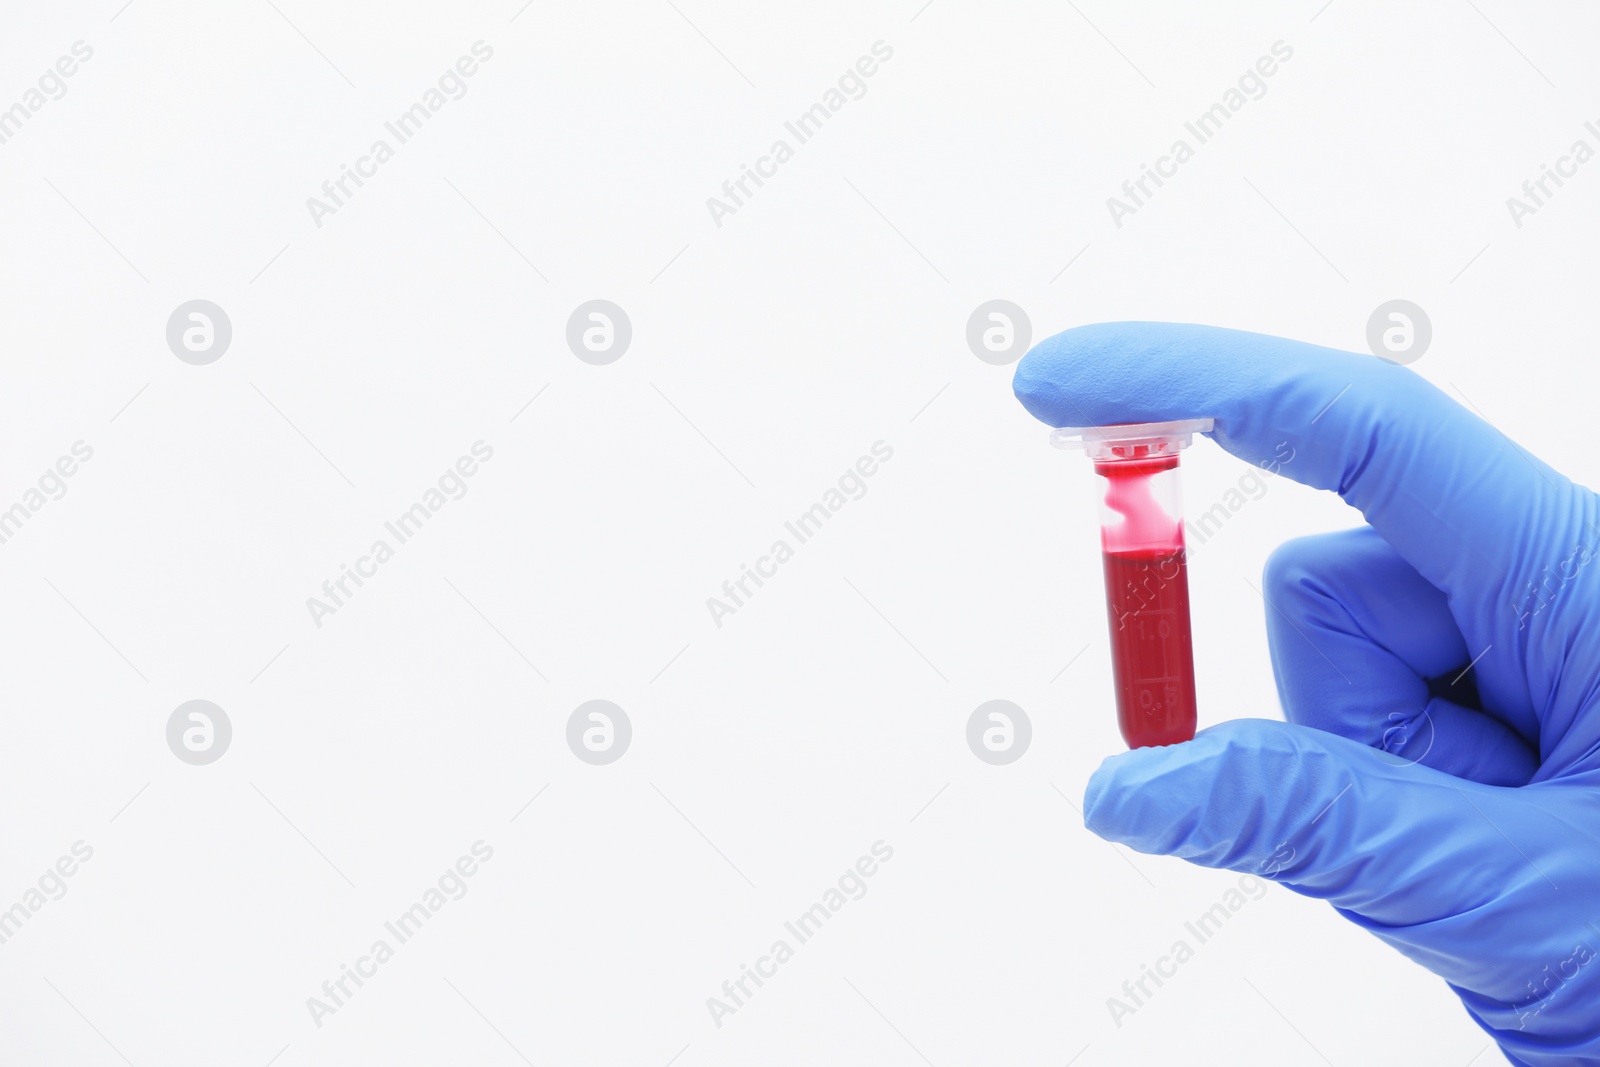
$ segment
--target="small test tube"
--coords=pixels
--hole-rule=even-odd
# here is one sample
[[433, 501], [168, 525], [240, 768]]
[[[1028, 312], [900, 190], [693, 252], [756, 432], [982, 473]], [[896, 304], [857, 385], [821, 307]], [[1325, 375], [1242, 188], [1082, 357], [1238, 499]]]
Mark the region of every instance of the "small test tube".
[[1196, 705], [1187, 566], [1179, 488], [1179, 452], [1191, 443], [1193, 434], [1212, 430], [1211, 417], [1170, 422], [1059, 428], [1051, 433], [1053, 446], [1086, 451], [1103, 483], [1101, 530], [1106, 604], [1121, 734], [1130, 748], [1170, 745], [1193, 739], [1196, 728]]

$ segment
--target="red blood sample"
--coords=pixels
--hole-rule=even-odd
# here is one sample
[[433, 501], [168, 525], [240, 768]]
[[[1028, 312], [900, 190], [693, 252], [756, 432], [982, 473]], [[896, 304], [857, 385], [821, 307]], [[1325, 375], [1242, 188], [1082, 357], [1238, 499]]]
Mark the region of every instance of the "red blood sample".
[[1108, 478], [1107, 505], [1122, 516], [1122, 522], [1102, 526], [1106, 599], [1121, 732], [1130, 748], [1168, 745], [1193, 739], [1196, 726], [1196, 706], [1186, 557], [1181, 523], [1169, 516], [1152, 495], [1149, 476], [1176, 466], [1176, 456], [1153, 459], [1096, 462], [1096, 472]]
[[1177, 551], [1152, 550], [1104, 554], [1106, 597], [1121, 733], [1130, 748], [1168, 745], [1193, 739], [1196, 727], [1195, 691], [1185, 551], [1180, 547]]

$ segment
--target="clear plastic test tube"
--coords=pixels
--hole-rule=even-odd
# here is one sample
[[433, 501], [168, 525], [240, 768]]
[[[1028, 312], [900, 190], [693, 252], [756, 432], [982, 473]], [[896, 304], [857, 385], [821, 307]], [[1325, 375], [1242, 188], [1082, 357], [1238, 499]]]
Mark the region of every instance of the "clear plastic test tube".
[[1179, 486], [1179, 452], [1191, 443], [1193, 434], [1212, 430], [1212, 418], [1168, 422], [1060, 428], [1050, 434], [1053, 446], [1085, 450], [1103, 481], [1101, 528], [1106, 604], [1121, 734], [1130, 748], [1168, 745], [1193, 739], [1196, 727], [1196, 705], [1187, 567]]

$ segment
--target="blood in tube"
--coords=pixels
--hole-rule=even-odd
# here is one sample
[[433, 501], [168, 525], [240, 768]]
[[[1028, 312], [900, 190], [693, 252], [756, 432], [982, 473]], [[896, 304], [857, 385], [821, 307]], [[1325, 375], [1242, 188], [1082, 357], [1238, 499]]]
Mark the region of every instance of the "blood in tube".
[[1150, 477], [1178, 466], [1175, 454], [1149, 458], [1095, 461], [1095, 471], [1107, 479], [1106, 506], [1123, 520], [1101, 527], [1106, 598], [1120, 730], [1130, 748], [1168, 745], [1193, 739], [1196, 727], [1196, 703], [1186, 555], [1181, 521], [1168, 514], [1152, 492]]

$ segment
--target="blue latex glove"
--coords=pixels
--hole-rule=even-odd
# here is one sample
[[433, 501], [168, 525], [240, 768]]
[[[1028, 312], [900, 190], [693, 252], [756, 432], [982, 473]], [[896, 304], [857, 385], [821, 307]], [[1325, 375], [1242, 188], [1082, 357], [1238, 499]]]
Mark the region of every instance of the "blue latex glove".
[[1208, 728], [1187, 744], [1115, 754], [1091, 777], [1083, 804], [1087, 828], [1137, 850], [1272, 878], [1301, 894], [1318, 897], [1444, 979], [1512, 1061], [1530, 1067], [1600, 1063], [1600, 597], [1600, 498], [1543, 464], [1416, 374], [1378, 359], [1255, 334], [1179, 324], [1119, 323], [1071, 329], [1034, 347], [1016, 368], [1015, 392], [1028, 411], [1053, 427], [1215, 417], [1214, 441], [1242, 460], [1265, 465], [1293, 451], [1281, 474], [1333, 492], [1362, 511], [1370, 527], [1290, 541], [1267, 562], [1263, 585], [1273, 665], [1287, 723], [1249, 718]]

